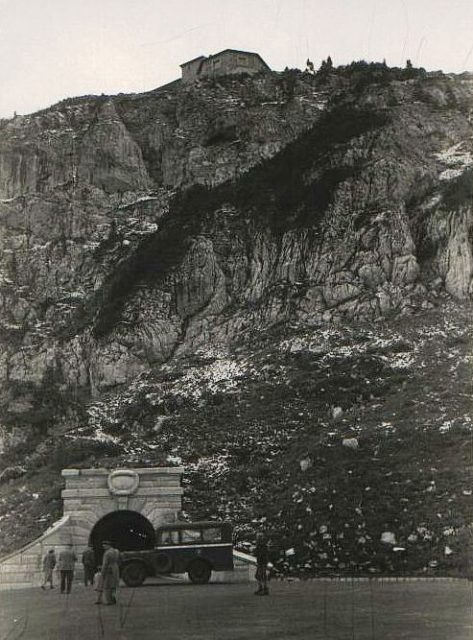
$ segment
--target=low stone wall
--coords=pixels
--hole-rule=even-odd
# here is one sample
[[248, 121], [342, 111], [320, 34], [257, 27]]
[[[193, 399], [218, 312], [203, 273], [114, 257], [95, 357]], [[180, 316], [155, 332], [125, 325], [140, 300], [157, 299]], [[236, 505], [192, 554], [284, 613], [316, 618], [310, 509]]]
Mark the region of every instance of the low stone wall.
[[234, 549], [233, 553], [234, 567], [234, 571], [214, 572], [213, 571], [211, 581], [217, 583], [225, 583], [229, 582], [234, 583], [246, 583], [254, 579], [255, 569], [255, 559]]
[[73, 532], [70, 516], [64, 516], [50, 527], [42, 536], [19, 550], [0, 559], [0, 590], [6, 590], [36, 586], [40, 585], [43, 580], [42, 560], [45, 554], [52, 548], [56, 550], [56, 555], [72, 541]]
[[256, 558], [246, 553], [240, 551], [234, 550], [233, 554], [235, 570], [241, 573], [246, 572], [246, 581], [255, 580], [256, 566]]

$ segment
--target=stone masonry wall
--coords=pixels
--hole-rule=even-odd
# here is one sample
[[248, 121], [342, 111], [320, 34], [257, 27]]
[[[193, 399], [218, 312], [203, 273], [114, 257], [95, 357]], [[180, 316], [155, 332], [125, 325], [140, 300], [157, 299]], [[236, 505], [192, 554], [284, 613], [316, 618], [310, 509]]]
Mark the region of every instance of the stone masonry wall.
[[[124, 509], [138, 512], [150, 521], [154, 528], [165, 523], [176, 521], [178, 512], [182, 509], [181, 500], [183, 490], [180, 486], [180, 480], [183, 469], [179, 467], [169, 468], [146, 468], [111, 472], [105, 469], [66, 469], [61, 473], [65, 480], [65, 488], [62, 493], [64, 504], [64, 516], [38, 539], [18, 551], [0, 559], [0, 590], [39, 586], [43, 580], [42, 559], [49, 549], [54, 548], [57, 556], [63, 548], [72, 543], [78, 559], [87, 546], [92, 529], [101, 518], [109, 513]], [[123, 478], [137, 478], [136, 487], [126, 488]], [[82, 579], [82, 565], [78, 562], [76, 566], [75, 579]], [[113, 480], [118, 478], [121, 482], [120, 486], [113, 486]]]

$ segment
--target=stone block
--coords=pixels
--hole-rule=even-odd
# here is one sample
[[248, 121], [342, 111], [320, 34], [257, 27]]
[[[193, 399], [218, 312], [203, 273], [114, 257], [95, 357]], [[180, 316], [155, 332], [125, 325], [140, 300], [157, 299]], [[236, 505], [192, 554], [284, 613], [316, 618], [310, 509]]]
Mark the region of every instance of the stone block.
[[167, 516], [172, 513], [175, 517], [177, 513], [181, 507], [181, 503], [175, 504], [177, 503], [166, 501], [168, 502], [160, 502], [158, 506], [152, 503], [149, 503], [144, 506], [141, 511], [142, 515], [148, 518], [150, 513], [157, 509], [158, 517], [162, 517], [158, 514], [168, 517]]
[[[108, 489], [94, 488], [81, 488], [79, 489], [64, 489], [61, 494], [64, 500], [75, 499], [82, 499], [82, 505], [85, 503], [84, 498], [90, 498], [94, 499], [101, 498], [111, 498]], [[137, 491], [131, 495], [152, 497], [171, 496], [181, 496], [184, 490], [180, 487], [157, 487], [153, 488], [149, 487], [145, 488], [138, 487]]]
[[21, 571], [21, 564], [20, 564], [17, 559], [14, 563], [9, 563], [7, 564], [5, 563], [1, 565], [1, 569], [2, 575], [9, 574], [17, 573], [17, 572]]
[[1, 585], [0, 588], [3, 591], [15, 589], [24, 589], [33, 586], [30, 582], [19, 582], [15, 584], [10, 583]]
[[40, 551], [40, 549], [38, 549], [38, 553], [34, 555], [22, 555], [20, 558], [20, 563], [23, 567], [27, 566], [27, 567], [32, 565], [35, 566], [38, 564], [38, 554]]
[[167, 477], [165, 476], [156, 478], [151, 476], [140, 477], [139, 487], [146, 487], [154, 487], [158, 486], [163, 487], [180, 487], [180, 479], [173, 478], [172, 476]]
[[145, 508], [147, 501], [145, 498], [138, 498], [133, 496], [129, 498], [128, 508], [131, 510], [136, 511], [142, 513]]
[[70, 537], [70, 531], [68, 526], [67, 530], [55, 531], [42, 541], [43, 546], [54, 547], [52, 546], [62, 545], [67, 543]]
[[86, 523], [95, 523], [97, 518], [96, 511], [90, 509], [88, 504], [84, 507], [87, 507], [76, 511], [73, 516], [71, 516], [74, 520]]
[[101, 488], [107, 488], [107, 482], [106, 477], [100, 477], [94, 476], [86, 477], [82, 477], [74, 477], [66, 480], [66, 484], [65, 489], [95, 488], [93, 487]]
[[64, 511], [68, 510], [69, 511], [76, 511], [80, 510], [83, 506], [83, 500], [81, 499], [68, 499], [68, 500], [64, 502]]
[[132, 469], [135, 471], [141, 476], [153, 475], [160, 476], [172, 475], [181, 476], [184, 472], [184, 467], [151, 467], [149, 468], [140, 468]]
[[107, 478], [111, 471], [106, 469], [100, 468], [96, 469], [81, 469], [80, 471], [80, 475], [84, 477], [92, 477], [90, 476], [99, 477], [103, 477]]
[[20, 554], [15, 554], [13, 555], [8, 557], [4, 560], [2, 562], [0, 566], [0, 570], [4, 568], [2, 567], [7, 567], [12, 565], [16, 565], [20, 562], [19, 561]]
[[74, 526], [71, 530], [73, 542], [77, 544], [77, 540], [83, 539], [88, 540], [90, 529], [88, 528], [78, 526]]

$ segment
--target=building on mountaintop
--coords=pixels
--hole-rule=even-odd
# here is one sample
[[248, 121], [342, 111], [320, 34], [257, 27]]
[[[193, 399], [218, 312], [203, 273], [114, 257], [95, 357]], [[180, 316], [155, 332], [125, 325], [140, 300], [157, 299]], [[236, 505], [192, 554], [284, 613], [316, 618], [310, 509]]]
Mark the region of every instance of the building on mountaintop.
[[183, 82], [189, 83], [201, 78], [244, 73], [253, 74], [263, 71], [270, 71], [270, 67], [264, 61], [259, 54], [255, 53], [231, 49], [227, 49], [208, 57], [201, 56], [181, 64]]

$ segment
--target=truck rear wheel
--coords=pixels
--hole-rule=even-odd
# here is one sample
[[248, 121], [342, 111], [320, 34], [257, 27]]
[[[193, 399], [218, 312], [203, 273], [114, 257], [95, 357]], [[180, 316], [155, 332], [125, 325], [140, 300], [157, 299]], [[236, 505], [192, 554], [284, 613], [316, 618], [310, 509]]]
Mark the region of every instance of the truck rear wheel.
[[211, 575], [212, 570], [209, 564], [203, 560], [198, 559], [193, 561], [188, 568], [188, 574], [191, 581], [195, 584], [205, 584], [209, 582]]
[[172, 561], [170, 557], [165, 553], [159, 553], [156, 557], [154, 562], [156, 570], [156, 572], [162, 574], [171, 572], [172, 566]]
[[144, 581], [146, 577], [146, 572], [145, 568], [142, 563], [138, 562], [130, 562], [124, 566], [121, 573], [121, 576], [126, 585], [130, 587], [136, 587], [141, 585]]

